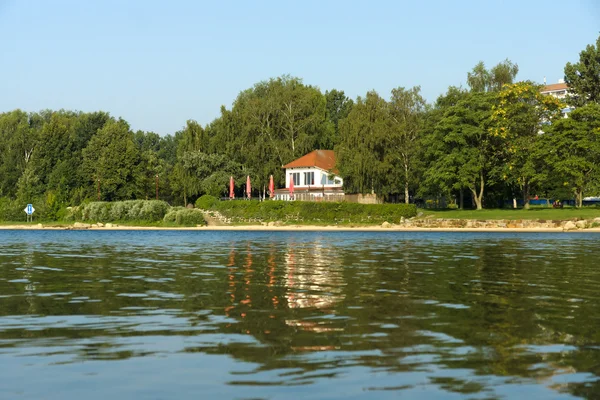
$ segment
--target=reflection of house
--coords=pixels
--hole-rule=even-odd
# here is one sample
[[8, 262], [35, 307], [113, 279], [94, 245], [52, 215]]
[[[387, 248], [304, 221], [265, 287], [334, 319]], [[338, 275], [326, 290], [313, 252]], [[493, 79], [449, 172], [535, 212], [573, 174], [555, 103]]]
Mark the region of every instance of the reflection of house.
[[316, 241], [307, 246], [300, 246], [293, 244], [289, 246], [285, 256], [285, 285], [287, 290], [286, 299], [290, 308], [308, 308], [331, 309], [344, 298], [343, 289], [345, 282], [337, 255], [332, 251], [327, 251], [320, 242]]
[[337, 174], [335, 153], [331, 150], [315, 150], [289, 163], [282, 167], [286, 169], [285, 189], [279, 189], [275, 190], [275, 198], [279, 200], [290, 200], [290, 182], [293, 182], [294, 190], [294, 198], [305, 200], [313, 200], [324, 199], [327, 197], [334, 197], [340, 199], [344, 194], [343, 187], [343, 179]]

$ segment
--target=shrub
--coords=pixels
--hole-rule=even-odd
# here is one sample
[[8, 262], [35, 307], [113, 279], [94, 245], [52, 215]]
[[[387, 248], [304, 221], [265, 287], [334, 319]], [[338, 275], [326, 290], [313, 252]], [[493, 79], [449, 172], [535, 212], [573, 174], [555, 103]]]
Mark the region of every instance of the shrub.
[[178, 212], [182, 210], [185, 210], [185, 207], [172, 207], [168, 211], [163, 218], [163, 221], [167, 223], [176, 223], [176, 217]]
[[17, 221], [26, 220], [26, 215], [23, 210], [26, 205], [20, 203], [14, 200], [4, 197], [0, 199], [0, 221]]
[[179, 225], [189, 226], [204, 225], [206, 224], [202, 211], [197, 209], [184, 209], [178, 211], [176, 215], [176, 223]]
[[80, 206], [72, 213], [75, 220], [108, 222], [106, 221], [140, 221], [155, 222], [163, 219], [169, 208], [168, 204], [164, 201], [148, 200], [128, 200], [130, 201], [106, 202], [91, 202]]
[[264, 221], [285, 220], [292, 220], [306, 222], [314, 222], [337, 223], [341, 222], [356, 223], [366, 223], [399, 222], [401, 218], [408, 218], [416, 216], [417, 210], [415, 204], [365, 204], [341, 202], [334, 202], [268, 201], [263, 202], [253, 201], [226, 201], [215, 204], [214, 208], [226, 217], [239, 220], [255, 219]]
[[178, 225], [188, 226], [207, 225], [203, 215], [202, 211], [197, 209], [187, 209], [183, 207], [175, 207], [170, 209], [168, 213], [164, 216], [163, 221], [166, 223], [174, 223]]
[[204, 195], [197, 199], [195, 204], [196, 208], [207, 210], [211, 209], [218, 203], [218, 199], [216, 197], [209, 195]]
[[169, 206], [166, 202], [153, 200], [154, 201], [144, 201], [141, 208], [140, 213], [141, 220], [142, 219], [154, 221], [158, 221], [162, 219], [167, 212], [169, 208]]

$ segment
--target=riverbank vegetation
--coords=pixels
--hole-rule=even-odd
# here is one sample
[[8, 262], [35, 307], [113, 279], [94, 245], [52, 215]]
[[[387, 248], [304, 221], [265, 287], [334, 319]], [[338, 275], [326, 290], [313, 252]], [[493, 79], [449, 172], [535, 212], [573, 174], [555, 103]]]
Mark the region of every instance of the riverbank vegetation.
[[[220, 116], [205, 126], [189, 119], [178, 132], [162, 136], [153, 132], [133, 131], [125, 120], [104, 112], [52, 111], [29, 112], [17, 110], [0, 114], [0, 221], [23, 221], [25, 204], [34, 203], [36, 219], [57, 220], [67, 219], [67, 208], [81, 206], [90, 212], [118, 213], [118, 207], [105, 205], [117, 201], [158, 199], [171, 206], [185, 206], [205, 194], [217, 197], [227, 196], [229, 177], [234, 176], [236, 197], [243, 196], [246, 176], [251, 176], [254, 197], [264, 193], [271, 174], [279, 188], [285, 185], [283, 165], [315, 149], [335, 149], [338, 160], [338, 167], [348, 193], [374, 193], [390, 202], [414, 202], [419, 199], [443, 198], [447, 204], [461, 208], [469, 204], [478, 209], [503, 206], [514, 198], [520, 198], [527, 209], [531, 195], [563, 200], [575, 198], [581, 207], [584, 195], [600, 195], [600, 100], [596, 92], [600, 84], [600, 39], [582, 51], [578, 61], [565, 66], [565, 79], [572, 92], [564, 103], [555, 97], [540, 95], [540, 86], [530, 81], [517, 81], [518, 66], [508, 59], [489, 69], [480, 62], [467, 75], [468, 88], [452, 86], [433, 103], [426, 103], [418, 86], [393, 88], [388, 98], [372, 90], [354, 100], [335, 88], [324, 92], [291, 75], [270, 79], [240, 92], [230, 108], [222, 107]], [[243, 205], [219, 204], [224, 212], [273, 213], [286, 207], [327, 214], [326, 205]], [[366, 215], [348, 205], [335, 206], [357, 212], [359, 220]], [[568, 104], [577, 107], [564, 119], [564, 110]]]
[[416, 205], [410, 204], [364, 204], [341, 202], [336, 203], [332, 202], [274, 201], [217, 201], [209, 196], [201, 196], [196, 203], [196, 207], [217, 212], [234, 223], [255, 222], [281, 222], [315, 224], [345, 224], [360, 223], [364, 224], [399, 223], [402, 219], [415, 217], [417, 213]]

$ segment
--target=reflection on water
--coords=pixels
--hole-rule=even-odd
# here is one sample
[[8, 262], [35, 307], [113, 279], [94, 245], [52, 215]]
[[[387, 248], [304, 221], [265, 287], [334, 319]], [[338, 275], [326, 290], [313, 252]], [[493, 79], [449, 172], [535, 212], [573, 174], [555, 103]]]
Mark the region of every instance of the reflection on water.
[[163, 398], [395, 398], [402, 397], [449, 398], [600, 398], [600, 267], [600, 236], [586, 234], [360, 233], [122, 232], [4, 232], [0, 232], [0, 398], [48, 399]]

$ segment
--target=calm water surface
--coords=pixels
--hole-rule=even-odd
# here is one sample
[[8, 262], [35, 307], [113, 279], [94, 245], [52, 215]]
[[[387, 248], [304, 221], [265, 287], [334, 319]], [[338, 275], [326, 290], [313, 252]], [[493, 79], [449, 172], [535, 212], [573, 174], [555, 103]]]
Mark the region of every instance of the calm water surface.
[[198, 399], [203, 398], [276, 399], [387, 399], [600, 398], [600, 235], [583, 234], [396, 233], [224, 232], [0, 231], [0, 399]]

